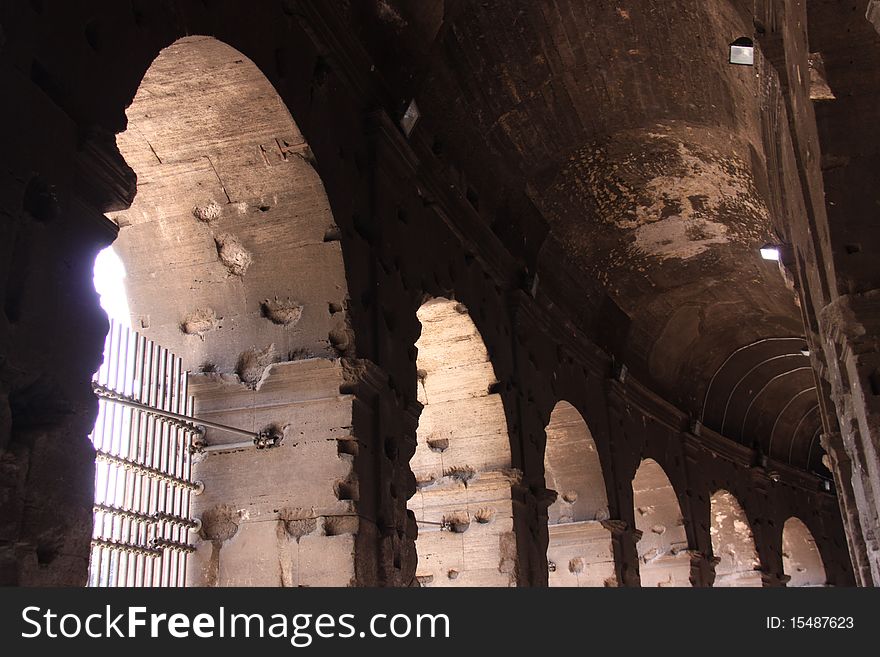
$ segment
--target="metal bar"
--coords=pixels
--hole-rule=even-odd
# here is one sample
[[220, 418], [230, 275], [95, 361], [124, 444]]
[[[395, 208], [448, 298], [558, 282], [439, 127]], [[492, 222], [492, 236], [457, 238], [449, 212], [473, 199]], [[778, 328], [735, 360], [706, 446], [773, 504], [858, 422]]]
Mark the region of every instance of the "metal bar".
[[[185, 444], [182, 478], [186, 481], [191, 481], [191, 466], [192, 434], [188, 432], [184, 432], [183, 437]], [[188, 395], [188, 372], [183, 372], [184, 396], [184, 410], [187, 415], [194, 416], [194, 400]], [[192, 492], [190, 489], [184, 489], [184, 500], [186, 516], [190, 516]], [[188, 559], [184, 559], [182, 564], [181, 583], [182, 587], [186, 585], [186, 574]]]
[[261, 447], [275, 445], [278, 439], [267, 432], [258, 434], [211, 422], [202, 423], [193, 417], [193, 400], [188, 397], [188, 383], [182, 360], [172, 353], [117, 322], [112, 322], [105, 342], [104, 361], [93, 379], [93, 387], [100, 400], [98, 420], [92, 434], [97, 464], [89, 579], [89, 586], [180, 586], [185, 583], [187, 554], [195, 549], [189, 545], [189, 533], [200, 525], [189, 517], [191, 497], [200, 487], [191, 482], [191, 459], [194, 437], [204, 432], [204, 425], [243, 434], [253, 441], [246, 444]]
[[[167, 410], [176, 411], [177, 381], [179, 373], [177, 359], [170, 351], [167, 352], [170, 368], [169, 390], [168, 397], [169, 402]], [[177, 477], [174, 464], [176, 449], [177, 431], [174, 426], [168, 426], [167, 430], [168, 442], [166, 455], [166, 471]], [[173, 551], [169, 554], [166, 550], [166, 555], [168, 562], [166, 581], [166, 586], [172, 586], [174, 581], [174, 575], [178, 553]], [[176, 496], [176, 488], [170, 488], [166, 486], [166, 497], [165, 512], [170, 514], [174, 512], [174, 507]], [[176, 527], [166, 522], [162, 521], [164, 537], [170, 540], [175, 540]]]
[[232, 443], [207, 445], [200, 448], [197, 450], [201, 453], [223, 452], [240, 450], [254, 447], [255, 445], [253, 441], [244, 441]]
[[181, 543], [167, 539], [158, 539], [153, 542], [152, 546], [156, 548], [162, 548], [173, 551], [189, 553], [195, 552], [196, 548], [188, 544]]
[[[166, 348], [165, 353], [167, 380], [164, 409], [170, 411], [174, 409], [174, 402], [176, 379], [176, 358]], [[163, 432], [165, 441], [163, 451], [165, 462], [162, 469], [173, 475], [172, 459], [173, 445], [176, 434], [173, 426], [165, 423], [163, 427]], [[163, 560], [163, 586], [171, 586], [171, 575], [175, 554], [164, 549]], [[164, 485], [164, 498], [163, 511], [168, 514], [173, 507], [174, 488]], [[166, 541], [172, 538], [173, 527], [168, 523], [160, 520], [161, 538]]]
[[[135, 390], [132, 397], [139, 400], [144, 399], [147, 382], [146, 369], [146, 339], [138, 334], [137, 365], [135, 375]], [[136, 425], [132, 432], [135, 443], [133, 453], [129, 455], [130, 460], [143, 462], [144, 441], [142, 437], [145, 427], [145, 416], [141, 413], [135, 413]], [[146, 508], [145, 504], [144, 475], [134, 470], [133, 473], [136, 484], [135, 490], [137, 501], [135, 508], [140, 512], [144, 512]], [[134, 586], [143, 586], [146, 563], [146, 557], [137, 553], [135, 557], [136, 563], [134, 575]], [[147, 524], [139, 521], [135, 535], [135, 541], [146, 540]]]
[[[139, 371], [139, 363], [141, 339], [137, 332], [130, 331], [129, 335], [132, 343], [130, 376], [124, 391], [128, 394], [135, 395], [137, 390]], [[130, 414], [128, 429], [126, 434], [125, 457], [131, 459], [135, 456], [132, 452], [136, 449], [138, 430], [138, 422], [140, 415], [132, 410]], [[129, 509], [136, 508], [135, 497], [137, 493], [138, 474], [125, 468], [125, 495], [122, 503]], [[129, 587], [136, 585], [136, 573], [140, 555], [126, 553], [126, 576], [124, 584]], [[133, 518], [124, 519], [127, 529], [123, 539], [129, 543], [135, 541], [139, 530], [140, 521]]]
[[[102, 560], [102, 548], [95, 546], [91, 548], [90, 566], [90, 574], [89, 585], [95, 587], [100, 585], [100, 574], [103, 567]], [[106, 423], [107, 419], [106, 413], [108, 404], [99, 402], [98, 415], [90, 437], [96, 447], [101, 444], [103, 431], [103, 427]], [[96, 380], [106, 382], [109, 364], [107, 356], [110, 352], [110, 345], [112, 330], [105, 336], [104, 345], [104, 357], [100, 367], [95, 376]], [[94, 495], [97, 499], [104, 469], [109, 468], [108, 464], [96, 464], [96, 469], [94, 489]], [[102, 532], [103, 516], [95, 516], [93, 520], [93, 538], [97, 538], [103, 535]]]
[[[176, 412], [177, 380], [179, 373], [177, 359], [171, 352], [166, 351], [169, 364], [169, 377], [167, 410]], [[166, 461], [165, 470], [174, 476], [177, 476], [174, 463], [176, 451], [177, 429], [172, 425], [166, 427], [167, 438]], [[166, 550], [163, 560], [167, 561], [167, 572], [164, 585], [169, 586], [174, 586], [174, 574], [178, 553], [174, 551], [169, 552]], [[173, 514], [177, 488], [166, 487], [165, 514]], [[174, 541], [176, 527], [162, 520], [164, 539]]]
[[[120, 349], [118, 353], [117, 378], [117, 388], [125, 390], [128, 384], [129, 374], [129, 350], [130, 342], [128, 329], [120, 324], [119, 328], [120, 338]], [[120, 421], [117, 429], [111, 437], [111, 444], [113, 452], [119, 455], [122, 451], [122, 442], [130, 419], [131, 409], [122, 408], [120, 414]], [[111, 586], [117, 587], [124, 568], [124, 559], [127, 555], [123, 552], [116, 551]], [[119, 480], [126, 476], [126, 471], [118, 467], [114, 467], [112, 504], [117, 504], [120, 494], [120, 488], [125, 484]], [[111, 519], [111, 539], [123, 542], [122, 536], [124, 519], [109, 514]]]
[[129, 551], [139, 553], [149, 557], [161, 557], [162, 550], [142, 545], [130, 544], [126, 544], [110, 540], [100, 539], [93, 539], [91, 542], [92, 546], [96, 546], [100, 548], [108, 549], [110, 551]]
[[[157, 407], [161, 410], [167, 410], [169, 391], [169, 378], [171, 374], [168, 365], [168, 350], [160, 345], [159, 352], [159, 366], [160, 370], [159, 381], [160, 387], [157, 393]], [[156, 467], [163, 472], [167, 473], [167, 452], [168, 422], [157, 423], [158, 439], [158, 449], [156, 453], [157, 462]], [[156, 512], [166, 511], [168, 488], [164, 481], [158, 481], [157, 486], [157, 497]], [[156, 578], [160, 587], [166, 585], [167, 563], [166, 554], [163, 550], [162, 556], [155, 566], [157, 571]], [[160, 522], [156, 526], [156, 537], [153, 543], [165, 539], [165, 524]]]
[[[150, 340], [149, 345], [149, 362], [150, 384], [147, 390], [146, 404], [154, 407], [157, 406], [158, 388], [161, 384], [159, 377], [159, 367], [157, 357], [158, 346]], [[147, 430], [145, 438], [145, 450], [146, 458], [144, 462], [155, 470], [155, 442], [156, 416], [148, 415], [146, 419]], [[157, 510], [158, 482], [154, 477], [147, 477], [147, 512], [152, 513]], [[155, 585], [155, 578], [156, 564], [155, 559], [150, 559], [147, 563], [146, 584]], [[156, 538], [156, 525], [149, 524], [146, 533], [148, 543]]]
[[[130, 494], [129, 481], [131, 477], [131, 471], [117, 468], [116, 487], [116, 493], [113, 505], [127, 505]], [[133, 333], [126, 328], [125, 333], [126, 351], [123, 385], [122, 389], [126, 394], [130, 394], [132, 375], [132, 364], [135, 353], [132, 343]], [[123, 421], [117, 453], [127, 456], [130, 442], [131, 426], [134, 412], [130, 409], [123, 409]], [[130, 566], [129, 553], [121, 553], [119, 559], [119, 563], [116, 586], [127, 585]], [[130, 542], [131, 519], [121, 516], [110, 514], [118, 523], [118, 540], [126, 543]]]
[[187, 425], [180, 428], [198, 433], [202, 433], [196, 425], [242, 435], [256, 439], [260, 438], [260, 433], [245, 430], [161, 409], [126, 398], [110, 389], [99, 384], [93, 383], [93, 389], [96, 395], [107, 401], [139, 410], [155, 416], [178, 421]]
[[[108, 385], [118, 385], [119, 375], [119, 354], [121, 350], [121, 327], [118, 323], [110, 321], [111, 347], [108, 354]], [[112, 454], [113, 444], [113, 436], [117, 426], [117, 418], [121, 409], [113, 406], [109, 411], [109, 426], [105, 424], [101, 440], [102, 450]], [[106, 553], [106, 557], [103, 561], [106, 566], [106, 571], [102, 568], [100, 579], [100, 586], [109, 586], [114, 570], [117, 553], [110, 548]], [[103, 491], [99, 501], [106, 503], [109, 499], [110, 489], [110, 483], [116, 473], [112, 462], [107, 462], [103, 484]], [[113, 518], [102, 514], [101, 533], [99, 538], [112, 540], [113, 534]]]
[[98, 573], [100, 569], [100, 565], [101, 547], [93, 545], [91, 547], [90, 570], [89, 587], [96, 587], [98, 584]]
[[149, 515], [129, 509], [98, 504], [94, 505], [94, 511], [104, 513], [112, 514], [119, 517], [151, 523], [163, 521], [190, 528], [194, 528], [198, 526], [197, 522], [183, 516], [172, 515], [165, 513], [158, 513]]
[[99, 545], [92, 545], [95, 553], [95, 565], [93, 571], [92, 586], [97, 587], [101, 585], [100, 572], [101, 574], [104, 549]]
[[[179, 392], [179, 372], [180, 364], [176, 356], [168, 352], [171, 364], [170, 393], [170, 403], [168, 409], [179, 414], [179, 409], [177, 404]], [[180, 430], [172, 424], [168, 432], [169, 437], [168, 446], [168, 464], [166, 470], [174, 476], [179, 477], [177, 469], [177, 446]], [[169, 553], [165, 551], [169, 561], [167, 586], [176, 586], [176, 572], [179, 553], [173, 551]], [[177, 498], [179, 489], [175, 487], [167, 491], [166, 506], [166, 514], [171, 515], [176, 515]], [[178, 541], [178, 526], [171, 523], [163, 522], [165, 537], [173, 541]]]
[[[96, 458], [107, 462], [116, 464], [121, 467], [130, 468], [141, 473], [151, 478], [155, 481], [166, 481], [174, 485], [186, 488], [190, 490], [197, 490], [198, 486], [191, 482], [174, 477], [155, 468], [104, 452], [98, 451]], [[158, 509], [152, 512], [155, 513]]]
[[[178, 429], [173, 429], [173, 463], [172, 474], [178, 478], [182, 478], [183, 441], [185, 440], [185, 433]], [[183, 366], [182, 359], [175, 357], [175, 402], [172, 410], [180, 414], [184, 414], [183, 399]], [[182, 503], [184, 492], [181, 488], [174, 488], [172, 492], [173, 500], [171, 514], [179, 517], [183, 515]], [[171, 524], [172, 539], [180, 543], [188, 543], [188, 537], [189, 527], [183, 527], [178, 524]], [[180, 553], [175, 551], [172, 586], [181, 586], [180, 570], [182, 562], [187, 558]]]

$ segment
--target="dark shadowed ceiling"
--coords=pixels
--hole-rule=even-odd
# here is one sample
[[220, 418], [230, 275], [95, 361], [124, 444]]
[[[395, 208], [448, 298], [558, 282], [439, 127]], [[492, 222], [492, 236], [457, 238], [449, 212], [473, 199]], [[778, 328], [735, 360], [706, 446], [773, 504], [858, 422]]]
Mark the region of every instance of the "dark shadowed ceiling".
[[[832, 245], [835, 255], [838, 284], [841, 293], [862, 292], [880, 287], [880, 262], [875, 255], [880, 249], [880, 232], [877, 228], [880, 209], [880, 124], [878, 120], [880, 72], [880, 3], [843, 3], [833, 0], [812, 0], [808, 3], [810, 31], [810, 50], [821, 55], [826, 79], [835, 100], [816, 103], [816, 116], [822, 150], [822, 164]], [[870, 4], [872, 23], [865, 18], [865, 4]]]
[[404, 99], [415, 96], [423, 117], [419, 129], [432, 136], [436, 151], [503, 240], [507, 229], [499, 223], [518, 216], [521, 234], [547, 235], [531, 262], [523, 250], [524, 266], [538, 276], [537, 294], [567, 301], [590, 334], [656, 392], [729, 437], [801, 467], [822, 469], [816, 387], [803, 340], [804, 329], [796, 295], [777, 262], [761, 260], [758, 248], [778, 239], [782, 218], [774, 216], [768, 174], [766, 112], [773, 74], [762, 61], [756, 67], [732, 66], [727, 62], [729, 42], [754, 32], [750, 12], [730, 0], [606, 1], [559, 0], [486, 2], [366, 0], [352, 10], [372, 28], [363, 32], [378, 64]]

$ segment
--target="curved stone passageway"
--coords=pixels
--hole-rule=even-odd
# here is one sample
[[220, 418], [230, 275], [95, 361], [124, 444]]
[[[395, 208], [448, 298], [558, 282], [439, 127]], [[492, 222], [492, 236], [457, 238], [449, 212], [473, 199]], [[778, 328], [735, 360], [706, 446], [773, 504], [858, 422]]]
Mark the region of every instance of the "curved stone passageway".
[[[868, 227], [875, 213], [878, 164], [871, 113], [877, 105], [880, 34], [864, 11], [840, 12], [834, 1], [737, 3], [730, 0], [600, 3], [585, 13], [578, 1], [473, 3], [442, 0], [347, 3], [214, 1], [53, 3], [13, 0], [0, 7], [0, 85], [7, 100], [0, 165], [0, 352], [0, 585], [81, 585], [87, 580], [96, 455], [88, 439], [98, 407], [91, 388], [107, 326], [91, 282], [96, 253], [112, 243], [123, 260], [133, 328], [181, 356], [199, 417], [281, 437], [276, 449], [232, 449], [234, 438], [210, 428], [192, 467], [205, 491], [194, 498], [189, 585], [354, 586], [842, 586], [880, 582], [878, 503], [877, 244]], [[728, 45], [743, 35], [755, 38], [752, 66], [731, 65]]]

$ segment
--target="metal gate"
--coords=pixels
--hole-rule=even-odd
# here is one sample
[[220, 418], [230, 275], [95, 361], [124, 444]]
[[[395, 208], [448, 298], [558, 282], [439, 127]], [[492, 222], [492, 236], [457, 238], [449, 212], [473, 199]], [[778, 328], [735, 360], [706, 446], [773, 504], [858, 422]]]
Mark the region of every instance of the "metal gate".
[[197, 487], [191, 480], [191, 460], [193, 440], [201, 432], [191, 423], [156, 414], [152, 410], [191, 417], [193, 403], [187, 392], [187, 374], [181, 369], [181, 359], [162, 347], [113, 321], [105, 343], [104, 362], [93, 380], [93, 388], [99, 399], [99, 411], [91, 439], [97, 451], [94, 520], [89, 575], [89, 586], [184, 586], [187, 555], [193, 551], [187, 534], [198, 526], [190, 517], [190, 500]]

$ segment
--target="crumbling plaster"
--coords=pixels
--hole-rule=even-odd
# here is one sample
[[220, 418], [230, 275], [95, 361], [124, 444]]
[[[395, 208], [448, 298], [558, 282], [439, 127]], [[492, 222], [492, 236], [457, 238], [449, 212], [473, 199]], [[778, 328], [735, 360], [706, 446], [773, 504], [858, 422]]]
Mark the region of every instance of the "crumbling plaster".
[[[7, 269], [1, 334], [6, 348], [2, 379], [8, 409], [3, 437], [6, 496], [0, 541], [4, 584], [77, 584], [85, 580], [92, 484], [87, 432], [96, 408], [87, 384], [98, 361], [104, 326], [88, 276], [96, 251], [113, 239], [99, 215], [129, 206], [135, 191], [133, 176], [115, 149], [113, 135], [125, 129], [125, 113], [148, 67], [160, 50], [186, 34], [209, 34], [243, 53], [267, 76], [308, 141], [336, 226], [348, 290], [352, 351], [342, 357], [339, 392], [354, 395], [352, 425], [362, 427], [353, 466], [360, 492], [360, 526], [354, 540], [352, 579], [358, 585], [408, 585], [415, 582], [415, 524], [405, 507], [416, 486], [410, 467], [419, 412], [415, 342], [420, 331], [416, 312], [427, 296], [454, 298], [469, 308], [494, 369], [507, 426], [511, 467], [522, 473], [511, 489], [518, 585], [546, 584], [547, 508], [551, 502], [543, 477], [544, 428], [558, 399], [570, 400], [590, 426], [605, 476], [617, 581], [624, 586], [638, 583], [632, 479], [641, 458], [652, 458], [663, 467], [680, 504], [693, 584], [710, 585], [712, 577], [709, 498], [721, 486], [737, 496], [753, 528], [765, 585], [784, 583], [781, 537], [784, 520], [798, 514], [814, 534], [831, 583], [853, 582], [836, 501], [813, 476], [783, 466], [779, 483], [752, 467], [750, 450], [691, 434], [686, 415], [630, 377], [621, 382], [611, 361], [571, 320], [578, 313], [549, 304], [546, 293], [530, 296], [518, 261], [466, 199], [449, 186], [425, 132], [407, 144], [381, 107], [393, 107], [388, 90], [369, 76], [368, 58], [337, 7], [288, 2], [247, 7], [235, 2], [120, 5], [100, 3], [100, 21], [75, 4], [17, 6], [0, 14], [4, 32], [2, 83], [23, 101], [3, 123], [8, 143], [4, 161], [3, 209], [14, 276]], [[296, 545], [301, 504], [271, 530]], [[36, 197], [57, 199], [57, 212], [42, 213], [25, 189], [38, 175], [45, 190]], [[234, 542], [235, 510], [227, 513], [226, 531], [206, 530], [206, 542]], [[217, 219], [209, 204], [186, 208], [194, 227]], [[73, 328], [46, 321], [46, 304], [79, 319]], [[192, 326], [202, 329], [224, 315], [211, 305], [198, 304], [204, 312]], [[214, 332], [199, 330], [182, 338], [197, 342]], [[49, 397], [60, 404], [56, 416], [45, 416]], [[328, 52], [359, 53], [359, 57], [328, 58]], [[279, 584], [296, 582], [282, 568]], [[28, 266], [28, 261], [53, 263], [42, 269]], [[32, 421], [31, 407], [39, 410], [42, 423]], [[223, 578], [222, 562], [210, 577]]]

